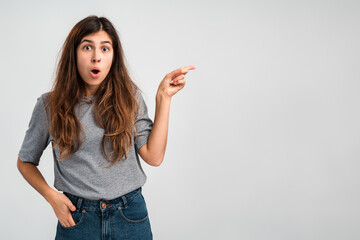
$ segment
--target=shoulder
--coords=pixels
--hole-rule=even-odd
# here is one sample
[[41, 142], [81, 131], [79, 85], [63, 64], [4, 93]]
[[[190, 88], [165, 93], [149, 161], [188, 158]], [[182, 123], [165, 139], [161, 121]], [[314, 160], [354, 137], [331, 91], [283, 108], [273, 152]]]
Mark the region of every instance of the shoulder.
[[37, 99], [37, 102], [35, 107], [35, 111], [43, 114], [45, 112], [47, 116], [48, 112], [48, 108], [47, 104], [50, 94], [50, 92], [44, 92], [46, 93], [42, 93]]
[[147, 115], [148, 109], [145, 99], [146, 99], [146, 95], [144, 99], [144, 95], [141, 90], [137, 90], [136, 93], [137, 108], [136, 110], [138, 114], [136, 114], [137, 118], [142, 118]]
[[146, 101], [145, 100], [147, 99], [147, 95], [143, 93], [139, 88], [136, 92], [135, 96], [137, 101], [139, 102], [139, 105], [146, 105]]
[[139, 89], [137, 89], [135, 93], [135, 98], [138, 104], [138, 107], [141, 108], [141, 105], [142, 107], [144, 101], [141, 90]]
[[142, 97], [142, 93], [140, 89], [136, 89], [135, 96], [136, 100], [139, 101]]
[[37, 99], [37, 104], [43, 107], [44, 109], [45, 107], [46, 106], [49, 99], [50, 95], [51, 92], [44, 92], [46, 93], [42, 93]]
[[46, 102], [47, 101], [49, 97], [51, 92], [50, 91], [48, 92], [42, 93], [38, 98], [38, 100], [43, 100], [41, 101]]

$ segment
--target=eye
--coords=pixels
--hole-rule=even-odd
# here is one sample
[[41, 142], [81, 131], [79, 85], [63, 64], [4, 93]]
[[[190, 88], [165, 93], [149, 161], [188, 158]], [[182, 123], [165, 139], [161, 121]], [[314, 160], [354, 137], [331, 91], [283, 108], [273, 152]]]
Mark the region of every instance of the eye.
[[105, 47], [101, 48], [105, 51], [109, 51], [109, 48]]
[[88, 50], [90, 50], [92, 48], [88, 45], [87, 45], [83, 47], [83, 49]]

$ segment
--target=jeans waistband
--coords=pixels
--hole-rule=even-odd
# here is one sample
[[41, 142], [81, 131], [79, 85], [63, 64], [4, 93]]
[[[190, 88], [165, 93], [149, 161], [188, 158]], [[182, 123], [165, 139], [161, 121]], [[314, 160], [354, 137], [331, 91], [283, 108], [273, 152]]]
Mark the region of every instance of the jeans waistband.
[[124, 195], [114, 199], [108, 200], [90, 200], [85, 198], [79, 197], [69, 193], [65, 192], [64, 193], [70, 200], [76, 208], [76, 211], [80, 211], [83, 209], [85, 209], [89, 211], [103, 211], [107, 209], [112, 209], [120, 207], [123, 208], [127, 208], [127, 205], [136, 197], [141, 193], [142, 189], [142, 187], [140, 187]]

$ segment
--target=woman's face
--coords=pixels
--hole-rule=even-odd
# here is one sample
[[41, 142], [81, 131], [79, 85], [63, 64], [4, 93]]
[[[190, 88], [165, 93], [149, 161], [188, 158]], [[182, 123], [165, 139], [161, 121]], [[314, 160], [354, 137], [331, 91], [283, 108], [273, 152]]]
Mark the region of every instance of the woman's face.
[[110, 70], [113, 58], [113, 54], [112, 41], [109, 35], [104, 31], [102, 30], [95, 33], [85, 36], [81, 41], [77, 49], [77, 68], [80, 75], [85, 84], [87, 92], [87, 96], [94, 94], [99, 86], [106, 77]]

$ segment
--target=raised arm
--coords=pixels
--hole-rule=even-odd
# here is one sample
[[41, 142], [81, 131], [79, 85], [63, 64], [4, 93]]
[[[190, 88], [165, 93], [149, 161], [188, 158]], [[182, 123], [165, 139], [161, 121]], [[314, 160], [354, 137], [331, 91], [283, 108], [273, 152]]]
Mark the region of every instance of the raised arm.
[[175, 70], [167, 74], [160, 84], [156, 96], [156, 107], [153, 127], [149, 136], [147, 144], [146, 144], [139, 149], [139, 153], [142, 159], [150, 165], [154, 166], [158, 166], [162, 163], [165, 153], [167, 141], [168, 129], [169, 115], [171, 99], [173, 95], [174, 95], [185, 86], [185, 74], [189, 71], [196, 68], [192, 66], [187, 66]]

